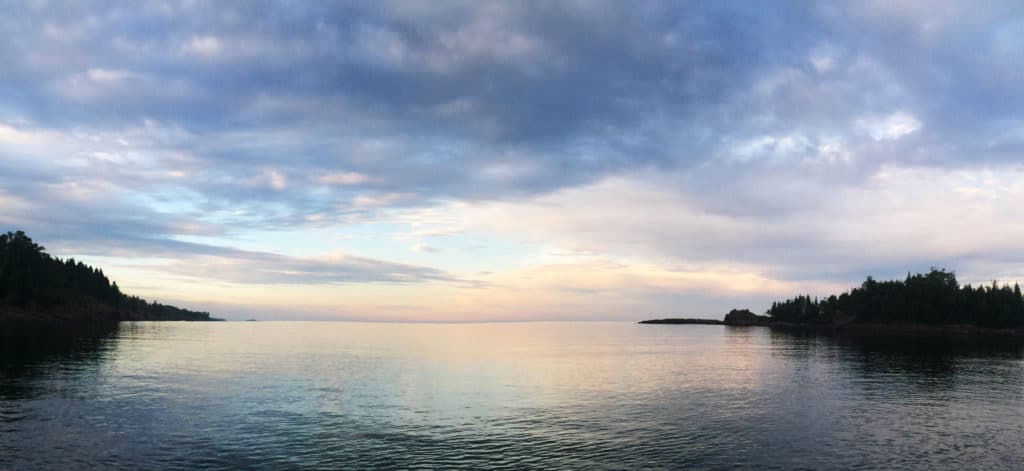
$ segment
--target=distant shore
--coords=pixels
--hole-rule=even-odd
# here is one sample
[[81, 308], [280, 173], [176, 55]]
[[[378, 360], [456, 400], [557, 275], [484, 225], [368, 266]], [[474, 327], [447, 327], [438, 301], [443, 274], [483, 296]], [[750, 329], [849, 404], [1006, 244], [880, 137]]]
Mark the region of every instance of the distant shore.
[[198, 322], [219, 321], [224, 320], [197, 313], [160, 313], [99, 309], [86, 309], [66, 307], [38, 309], [31, 309], [8, 306], [0, 306], [0, 322], [29, 322], [40, 323], [63, 322], [109, 322], [132, 321], [194, 321]]

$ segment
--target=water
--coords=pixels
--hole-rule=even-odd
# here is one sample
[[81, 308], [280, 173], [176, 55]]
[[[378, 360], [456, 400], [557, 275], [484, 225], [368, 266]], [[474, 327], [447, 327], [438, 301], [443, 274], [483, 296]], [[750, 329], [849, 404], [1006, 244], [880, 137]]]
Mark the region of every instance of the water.
[[575, 469], [729, 468], [1020, 469], [1024, 463], [1024, 352], [1020, 343], [926, 338], [840, 337], [786, 333], [762, 328], [581, 323], [470, 324], [257, 323], [129, 323], [83, 331], [0, 329], [0, 469], [63, 469], [80, 467], [167, 468], [552, 468]]

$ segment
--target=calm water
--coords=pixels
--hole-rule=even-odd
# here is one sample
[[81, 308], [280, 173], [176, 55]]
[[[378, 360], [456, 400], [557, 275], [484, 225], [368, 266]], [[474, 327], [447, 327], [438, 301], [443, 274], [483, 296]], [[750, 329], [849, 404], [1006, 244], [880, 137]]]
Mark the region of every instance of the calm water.
[[767, 329], [603, 323], [452, 324], [262, 323], [130, 323], [79, 333], [3, 329], [0, 343], [0, 469], [118, 466], [128, 468], [367, 468], [371, 467], [478, 468], [897, 468], [1022, 469], [1024, 458], [1024, 349], [1015, 343], [797, 335]]

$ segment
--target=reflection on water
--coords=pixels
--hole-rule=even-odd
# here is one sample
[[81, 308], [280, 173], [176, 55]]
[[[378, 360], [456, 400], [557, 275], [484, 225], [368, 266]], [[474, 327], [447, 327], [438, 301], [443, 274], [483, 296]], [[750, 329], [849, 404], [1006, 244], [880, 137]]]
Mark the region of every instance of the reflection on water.
[[72, 327], [67, 326], [24, 324], [0, 325], [0, 397], [18, 398], [31, 394], [32, 376], [51, 376], [96, 366], [111, 349], [119, 327], [118, 323], [88, 323]]
[[82, 332], [3, 329], [0, 362], [0, 469], [117, 466], [136, 468], [254, 467], [617, 468], [742, 467], [773, 468], [1008, 468], [1024, 460], [1024, 351], [1019, 341], [969, 341], [965, 339], [829, 336], [748, 328], [600, 323], [545, 323], [449, 325], [326, 323], [124, 323]]

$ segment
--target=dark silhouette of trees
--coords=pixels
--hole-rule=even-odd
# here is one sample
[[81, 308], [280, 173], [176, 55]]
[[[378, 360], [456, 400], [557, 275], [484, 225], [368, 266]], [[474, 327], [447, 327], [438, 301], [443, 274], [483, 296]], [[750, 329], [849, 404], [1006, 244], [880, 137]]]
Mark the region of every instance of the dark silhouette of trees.
[[4, 305], [30, 309], [60, 308], [99, 311], [116, 311], [147, 314], [152, 317], [168, 317], [209, 320], [209, 313], [197, 312], [147, 301], [134, 296], [127, 296], [98, 269], [76, 261], [72, 258], [65, 260], [51, 256], [45, 252], [45, 248], [35, 243], [23, 231], [0, 233], [0, 306]]
[[973, 288], [970, 284], [960, 287], [953, 272], [934, 268], [929, 273], [910, 275], [904, 280], [877, 281], [870, 277], [860, 286], [838, 296], [833, 295], [821, 300], [801, 296], [773, 304], [767, 313], [775, 321], [801, 323], [833, 323], [858, 322], [932, 324], [965, 324], [992, 327], [1011, 327], [1024, 326], [1024, 302], [1019, 285], [1000, 285], [994, 280], [992, 284]]

